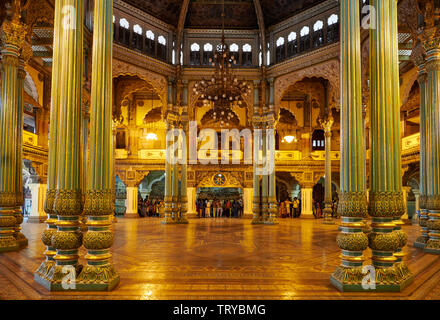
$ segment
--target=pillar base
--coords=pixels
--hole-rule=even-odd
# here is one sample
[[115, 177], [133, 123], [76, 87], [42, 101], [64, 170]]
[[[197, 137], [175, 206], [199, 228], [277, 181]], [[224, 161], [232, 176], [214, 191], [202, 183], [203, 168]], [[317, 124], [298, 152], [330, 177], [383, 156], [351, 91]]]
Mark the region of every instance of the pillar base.
[[168, 225], [172, 224], [176, 224], [178, 222], [170, 217], [165, 217], [161, 222], [161, 224]]
[[334, 219], [330, 218], [324, 218], [322, 222], [323, 224], [330, 225], [335, 225]]
[[[366, 289], [362, 287], [362, 281], [365, 276], [362, 272], [362, 268], [344, 268], [339, 266], [330, 277], [331, 282], [340, 292], [401, 292], [413, 282], [414, 277], [407, 267], [407, 266], [402, 263], [397, 263], [394, 267], [385, 269], [376, 269], [376, 282]], [[379, 272], [383, 270], [386, 272]], [[349, 279], [348, 281], [344, 279]]]
[[126, 218], [133, 219], [139, 218], [139, 214], [135, 213], [125, 213], [126, 214], [122, 217]]
[[260, 217], [257, 218], [253, 217], [251, 224], [257, 225], [258, 224], [264, 224], [264, 220]]
[[420, 249], [424, 249], [429, 239], [429, 237], [425, 236], [419, 236], [413, 244], [413, 246]]
[[47, 216], [28, 216], [27, 221], [27, 223], [43, 223], [47, 220]]
[[[78, 290], [64, 287], [67, 285], [62, 283], [62, 279], [69, 275], [63, 271], [63, 266], [57, 265], [53, 265], [52, 268], [48, 269], [48, 272], [46, 276], [44, 276], [38, 273], [41, 267], [37, 271], [34, 275], [34, 280], [39, 284], [49, 291], [76, 291]], [[76, 274], [79, 274], [79, 272], [82, 268], [82, 265], [77, 264], [75, 268], [76, 270]], [[42, 263], [44, 264], [46, 262], [46, 261]], [[67, 284], [69, 286], [72, 284]]]
[[432, 254], [440, 254], [440, 240], [428, 240], [424, 248], [424, 252]]
[[11, 236], [12, 237], [4, 238], [0, 239], [0, 253], [5, 252], [18, 251], [20, 248], [20, 246], [18, 242], [15, 238]]
[[275, 225], [279, 224], [278, 219], [274, 218], [268, 218], [267, 220], [262, 223], [265, 225]]
[[118, 285], [120, 281], [120, 277], [117, 271], [115, 270], [113, 265], [96, 266], [87, 265], [83, 269], [78, 277], [78, 281], [75, 285], [76, 287], [73, 291], [111, 291]]
[[27, 246], [28, 244], [28, 240], [20, 231], [17, 235], [17, 242], [20, 248], [23, 248]]
[[179, 224], [189, 224], [189, 220], [188, 222], [187, 218], [182, 218], [184, 219], [179, 219], [174, 223]]
[[244, 213], [242, 217], [244, 219], [253, 219], [253, 213]]
[[42, 262], [42, 263], [39, 267], [35, 272], [34, 275], [34, 279], [36, 282], [41, 281], [46, 278], [50, 271], [55, 265], [56, 264], [54, 260], [46, 260]]

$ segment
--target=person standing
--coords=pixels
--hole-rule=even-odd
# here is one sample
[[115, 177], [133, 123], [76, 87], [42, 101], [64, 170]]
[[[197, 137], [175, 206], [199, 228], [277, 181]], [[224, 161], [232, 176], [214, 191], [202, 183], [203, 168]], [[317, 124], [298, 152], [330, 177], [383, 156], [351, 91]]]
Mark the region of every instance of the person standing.
[[295, 197], [292, 203], [293, 211], [293, 217], [295, 218], [299, 217], [299, 201], [297, 197]]

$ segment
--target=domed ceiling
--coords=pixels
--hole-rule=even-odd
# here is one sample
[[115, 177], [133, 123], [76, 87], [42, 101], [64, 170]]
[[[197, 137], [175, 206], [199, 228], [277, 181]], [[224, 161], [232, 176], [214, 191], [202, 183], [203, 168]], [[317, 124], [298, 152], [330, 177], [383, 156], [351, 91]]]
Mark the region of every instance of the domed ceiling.
[[[185, 25], [186, 28], [221, 28], [221, 20], [222, 0], [190, 0]], [[325, 1], [323, 0], [259, 0], [263, 11], [265, 26], [268, 27], [278, 23], [300, 12]], [[227, 29], [258, 29], [258, 22], [254, 5], [254, 0], [225, 0], [225, 25]], [[177, 27], [180, 13], [184, 0], [123, 0], [126, 2], [152, 15], [165, 22]]]

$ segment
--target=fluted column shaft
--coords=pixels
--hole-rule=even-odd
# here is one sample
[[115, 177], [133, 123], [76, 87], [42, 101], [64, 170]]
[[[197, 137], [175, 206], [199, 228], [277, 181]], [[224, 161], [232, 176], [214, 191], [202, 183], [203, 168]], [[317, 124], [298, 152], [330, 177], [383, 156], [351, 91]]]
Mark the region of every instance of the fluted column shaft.
[[173, 159], [172, 151], [172, 147], [173, 141], [169, 135], [167, 134], [172, 128], [171, 124], [167, 120], [166, 129], [166, 150], [165, 173], [165, 181], [164, 200], [165, 204], [164, 213], [164, 218], [163, 223], [172, 223], [172, 176], [172, 157]]
[[188, 125], [188, 83], [184, 82], [183, 86], [182, 95], [182, 113], [181, 117], [182, 123], [182, 161], [180, 166], [181, 168], [181, 183], [180, 187], [181, 203], [181, 210], [179, 219], [179, 223], [188, 223], [186, 216], [188, 211], [187, 172], [188, 154], [187, 156], [188, 144], [188, 134], [189, 130]]
[[[268, 217], [269, 209], [269, 199], [268, 188], [269, 176], [267, 171], [266, 173], [264, 169], [263, 168], [261, 177], [262, 183], [261, 197], [262, 209], [262, 217], [263, 221], [266, 221]], [[263, 124], [262, 133], [262, 151], [263, 167], [268, 165], [269, 158], [268, 160], [267, 145], [267, 124], [265, 123]]]
[[34, 274], [35, 281], [42, 283], [41, 280], [46, 278], [55, 263], [54, 256], [57, 254], [51, 240], [57, 229], [56, 225], [57, 217], [54, 208], [57, 177], [57, 165], [56, 158], [58, 154], [59, 146], [58, 140], [59, 120], [59, 103], [60, 97], [59, 93], [61, 77], [62, 77], [60, 63], [62, 62], [60, 55], [62, 48], [62, 22], [61, 10], [65, 0], [60, 0], [55, 4], [54, 21], [54, 28], [52, 77], [51, 82], [51, 100], [49, 128], [48, 161], [48, 169], [47, 190], [44, 205], [44, 210], [48, 217], [46, 221], [47, 228], [43, 232], [41, 238], [46, 247], [46, 251], [44, 253], [46, 257]]
[[427, 162], [427, 190], [426, 208], [429, 213], [429, 219], [427, 222], [428, 233], [429, 239], [426, 244], [425, 251], [431, 253], [440, 254], [440, 165], [439, 161], [440, 157], [440, 62], [440, 47], [438, 39], [438, 35], [432, 37], [425, 43], [426, 51], [426, 68], [427, 72], [426, 105], [427, 133], [427, 137], [428, 151], [426, 160]]
[[0, 252], [19, 250], [19, 246], [16, 236], [16, 227], [17, 221], [16, 216], [17, 194], [17, 150], [18, 146], [17, 141], [19, 137], [18, 130], [18, 123], [19, 91], [18, 84], [19, 62], [19, 51], [24, 41], [24, 26], [20, 21], [20, 15], [16, 13], [12, 21], [5, 21], [1, 27], [0, 34], [3, 45], [1, 65], [0, 128], [0, 219]]
[[420, 208], [420, 217], [419, 221], [422, 231], [422, 235], [415, 240], [414, 246], [421, 248], [424, 248], [429, 237], [427, 225], [428, 217], [428, 211], [426, 207], [427, 193], [427, 157], [428, 153], [427, 128], [426, 92], [427, 86], [427, 73], [423, 57], [423, 61], [419, 66], [419, 71], [418, 80], [420, 91], [420, 190], [419, 202]]
[[[23, 201], [23, 188], [22, 177], [23, 173], [22, 156], [23, 127], [23, 116], [24, 94], [24, 84], [26, 75], [25, 66], [25, 62], [21, 57], [19, 60], [18, 80], [17, 87], [17, 127], [16, 172], [16, 210], [15, 215], [16, 219], [15, 232], [15, 237], [20, 247], [25, 247], [28, 243], [28, 241], [24, 235], [20, 232], [21, 228], [21, 224], [23, 221], [23, 215], [22, 211]], [[23, 57], [23, 50], [22, 55]]]
[[84, 213], [87, 217], [86, 223], [88, 230], [84, 237], [84, 246], [88, 251], [86, 256], [87, 264], [82, 270], [78, 278], [78, 290], [112, 290], [119, 282], [119, 276], [112, 263], [110, 249], [113, 243], [114, 235], [111, 229], [114, 212], [114, 178], [112, 114], [112, 78], [113, 0], [95, 0], [94, 5], [93, 50], [90, 111], [90, 148], [87, 175]]
[[332, 224], [332, 185], [331, 180], [332, 182], [331, 161], [331, 139], [332, 133], [331, 131], [334, 121], [333, 117], [330, 114], [326, 119], [321, 122], [321, 126], [323, 127], [325, 135], [325, 196], [324, 203], [325, 201], [325, 206], [323, 210], [324, 216], [324, 223]]
[[341, 124], [341, 156], [339, 208], [341, 217], [341, 232], [337, 237], [337, 243], [342, 252], [342, 263], [331, 276], [331, 282], [340, 290], [362, 291], [362, 280], [365, 276], [362, 272], [362, 266], [365, 259], [363, 252], [368, 246], [368, 238], [363, 232], [363, 219], [367, 217], [366, 185], [364, 173], [365, 169], [365, 155], [363, 147], [364, 134], [362, 116], [361, 63], [359, 2], [350, 0], [341, 0], [341, 70]]
[[[67, 272], [76, 279], [82, 267], [78, 262], [78, 250], [82, 243], [82, 234], [79, 229], [79, 218], [83, 210], [83, 203], [81, 185], [81, 152], [80, 145], [82, 90], [83, 64], [83, 26], [84, 0], [64, 0], [55, 3], [59, 6], [55, 12], [61, 16], [56, 18], [61, 20], [55, 35], [54, 44], [58, 43], [59, 47], [58, 66], [59, 70], [58, 85], [58, 90], [52, 93], [59, 96], [53, 103], [51, 111], [57, 110], [59, 120], [56, 141], [58, 146], [54, 160], [56, 161], [56, 173], [54, 209], [58, 219], [56, 225], [58, 230], [52, 237], [51, 242], [57, 253], [54, 257], [56, 264], [49, 272], [46, 281], [42, 283], [50, 290], [65, 290], [67, 284], [63, 283]], [[65, 19], [64, 9], [68, 7], [70, 19]], [[70, 290], [75, 286], [71, 283]]]
[[253, 169], [253, 215], [252, 224], [257, 224], [261, 223], [261, 213], [262, 215], [261, 206], [260, 181], [260, 177], [258, 173], [258, 166], [260, 155], [259, 151], [260, 149], [261, 137], [260, 133], [261, 129], [259, 121], [259, 81], [254, 81], [254, 105], [253, 126], [254, 130], [253, 141], [253, 156], [254, 160]]
[[372, 226], [373, 230], [369, 235], [369, 244], [373, 255], [372, 259], [373, 265], [376, 269], [376, 286], [384, 290], [400, 290], [412, 280], [412, 275], [406, 266], [402, 263], [395, 263], [403, 257], [401, 249], [406, 244], [407, 236], [400, 228], [401, 222], [400, 218], [405, 212], [402, 189], [401, 170], [400, 106], [399, 95], [399, 71], [398, 48], [397, 13], [397, 0], [373, 0], [372, 4], [376, 9], [376, 28], [370, 30], [370, 66], [371, 100], [370, 116], [371, 132], [370, 198], [369, 213], [372, 217]]

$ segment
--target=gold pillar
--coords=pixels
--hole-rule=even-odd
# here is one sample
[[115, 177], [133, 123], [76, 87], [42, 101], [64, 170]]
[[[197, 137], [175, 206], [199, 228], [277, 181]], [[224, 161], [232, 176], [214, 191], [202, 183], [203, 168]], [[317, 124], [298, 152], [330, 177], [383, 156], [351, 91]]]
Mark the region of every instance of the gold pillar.
[[376, 8], [376, 28], [370, 30], [370, 68], [371, 98], [370, 117], [371, 131], [370, 194], [369, 213], [372, 218], [372, 231], [369, 235], [369, 245], [372, 250], [372, 261], [375, 268], [376, 284], [377, 290], [386, 291], [399, 291], [412, 282], [413, 277], [407, 266], [402, 262], [398, 262], [402, 257], [401, 248], [405, 246], [407, 241], [407, 234], [398, 227], [401, 223], [400, 217], [405, 213], [403, 200], [401, 170], [401, 151], [399, 87], [398, 42], [397, 19], [397, 0], [372, 0], [371, 5]]
[[[57, 136], [58, 151], [53, 147], [52, 152], [56, 151], [55, 159], [56, 163], [56, 176], [54, 210], [58, 219], [56, 223], [57, 231], [51, 238], [51, 245], [57, 250], [54, 258], [56, 265], [50, 269], [45, 279], [35, 277], [37, 281], [49, 290], [59, 290], [74, 289], [76, 280], [82, 267], [78, 262], [78, 250], [81, 246], [83, 236], [79, 229], [79, 218], [83, 209], [83, 205], [81, 185], [81, 158], [80, 141], [82, 92], [83, 62], [83, 25], [84, 5], [83, 0], [61, 0], [56, 2], [55, 12], [59, 20], [55, 24], [54, 45], [59, 45], [59, 55], [53, 72], [58, 73], [58, 90], [52, 93], [59, 96], [53, 102], [51, 113], [56, 111], [59, 118]], [[65, 6], [71, 8], [72, 18], [66, 21], [63, 17], [62, 11]], [[67, 284], [66, 273], [69, 273]]]
[[[5, 20], [1, 26], [0, 35], [3, 45], [1, 65], [0, 129], [0, 222], [0, 252], [19, 250], [19, 243], [16, 238], [17, 226], [22, 221], [21, 216], [17, 221], [17, 200], [20, 195], [17, 192], [18, 185], [17, 176], [22, 177], [16, 173], [21, 167], [17, 168], [18, 155], [17, 150], [21, 145], [16, 142], [22, 135], [18, 133], [19, 109], [19, 99], [23, 99], [19, 94], [19, 90], [24, 90], [19, 88], [19, 52], [24, 42], [25, 34], [25, 25], [21, 23], [20, 6], [17, 0], [14, 6], [14, 14], [12, 20]], [[20, 80], [21, 85], [24, 83]], [[22, 70], [20, 74], [22, 78]]]
[[331, 114], [322, 119], [321, 124], [324, 130], [325, 134], [325, 198], [324, 203], [325, 201], [325, 206], [323, 210], [324, 216], [323, 224], [334, 224], [332, 217], [332, 183], [331, 160], [331, 138], [332, 134], [331, 130], [334, 122], [332, 115]]

